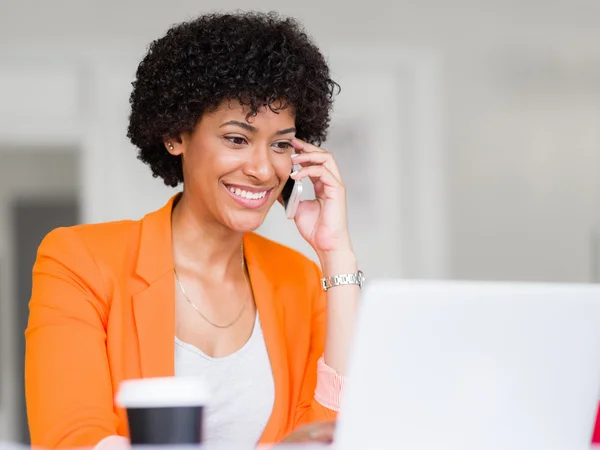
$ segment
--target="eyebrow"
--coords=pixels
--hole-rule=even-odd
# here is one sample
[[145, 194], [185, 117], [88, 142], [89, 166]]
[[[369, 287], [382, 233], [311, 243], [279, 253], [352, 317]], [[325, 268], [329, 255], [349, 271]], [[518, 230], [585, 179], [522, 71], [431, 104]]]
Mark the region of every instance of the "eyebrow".
[[[258, 130], [257, 128], [247, 123], [235, 120], [231, 120], [222, 124], [219, 128], [229, 125], [234, 125], [242, 128], [248, 131], [253, 132], [257, 132]], [[296, 128], [292, 127], [287, 129], [279, 130], [274, 134], [278, 135], [283, 135], [296, 132]]]

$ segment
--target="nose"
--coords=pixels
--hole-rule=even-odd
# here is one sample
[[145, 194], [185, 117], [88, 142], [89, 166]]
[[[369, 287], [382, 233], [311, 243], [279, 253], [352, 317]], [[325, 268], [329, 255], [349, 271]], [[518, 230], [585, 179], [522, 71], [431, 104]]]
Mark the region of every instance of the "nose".
[[271, 180], [275, 174], [275, 170], [273, 164], [271, 150], [267, 145], [261, 145], [253, 148], [251, 152], [249, 152], [249, 158], [243, 169], [244, 174], [252, 178], [261, 183], [265, 183]]

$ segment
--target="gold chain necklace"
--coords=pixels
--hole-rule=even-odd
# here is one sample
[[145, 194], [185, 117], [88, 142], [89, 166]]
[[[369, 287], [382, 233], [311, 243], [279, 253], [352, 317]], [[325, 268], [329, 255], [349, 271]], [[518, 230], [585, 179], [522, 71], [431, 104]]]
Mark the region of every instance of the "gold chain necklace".
[[[180, 280], [178, 275], [176, 269], [174, 269], [174, 273], [178, 284], [181, 291], [184, 297], [188, 302], [196, 311], [199, 315], [211, 325], [217, 328], [224, 329], [228, 328], [234, 325], [241, 317], [245, 309], [248, 302], [244, 300], [242, 307], [240, 311], [233, 321], [225, 325], [216, 324], [206, 317], [190, 299], [187, 295], [185, 291], [184, 287]], [[247, 284], [248, 280], [246, 274], [246, 269], [243, 248], [243, 242], [241, 248], [241, 261], [243, 276]]]

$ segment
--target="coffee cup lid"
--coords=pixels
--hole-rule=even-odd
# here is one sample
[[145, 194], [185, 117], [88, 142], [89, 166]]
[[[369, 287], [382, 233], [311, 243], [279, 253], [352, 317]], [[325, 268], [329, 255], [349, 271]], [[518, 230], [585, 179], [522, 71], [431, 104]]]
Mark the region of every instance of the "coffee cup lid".
[[116, 403], [120, 406], [126, 408], [171, 407], [201, 406], [205, 405], [209, 397], [208, 389], [204, 379], [196, 377], [160, 377], [158, 378], [152, 378], [132, 379], [121, 382], [116, 398]]

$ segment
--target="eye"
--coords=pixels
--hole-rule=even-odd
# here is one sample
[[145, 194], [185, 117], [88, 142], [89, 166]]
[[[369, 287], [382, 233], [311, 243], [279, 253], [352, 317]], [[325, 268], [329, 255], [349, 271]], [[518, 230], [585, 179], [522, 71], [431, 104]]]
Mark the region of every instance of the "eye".
[[280, 141], [273, 144], [273, 147], [274, 145], [276, 151], [280, 153], [284, 153], [286, 152], [293, 147], [291, 143], [287, 141]]
[[236, 136], [225, 136], [224, 138], [235, 147], [240, 147], [247, 143], [247, 141], [244, 137]]

